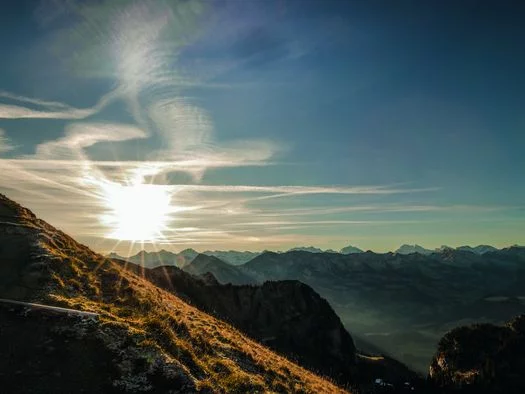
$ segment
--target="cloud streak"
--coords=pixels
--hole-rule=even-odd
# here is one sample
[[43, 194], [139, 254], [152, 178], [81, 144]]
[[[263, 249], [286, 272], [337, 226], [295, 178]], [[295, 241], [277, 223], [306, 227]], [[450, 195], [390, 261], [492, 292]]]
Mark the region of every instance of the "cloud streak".
[[36, 147], [36, 152], [33, 158], [40, 160], [58, 160], [62, 159], [69, 160], [78, 160], [84, 163], [84, 165], [88, 164], [90, 161], [84, 151], [84, 149], [101, 142], [120, 142], [135, 139], [147, 138], [147, 134], [143, 131], [135, 126], [119, 124], [95, 123], [73, 123], [66, 127], [65, 136], [59, 139], [41, 144]]
[[[63, 103], [43, 100], [16, 95], [6, 92], [0, 92], [0, 98], [9, 99], [11, 104], [0, 103], [0, 119], [84, 119], [97, 113], [117, 98], [120, 92], [115, 91], [111, 91], [100, 99], [94, 107], [84, 109], [72, 107]], [[14, 103], [34, 104], [37, 108], [31, 108], [13, 104]]]

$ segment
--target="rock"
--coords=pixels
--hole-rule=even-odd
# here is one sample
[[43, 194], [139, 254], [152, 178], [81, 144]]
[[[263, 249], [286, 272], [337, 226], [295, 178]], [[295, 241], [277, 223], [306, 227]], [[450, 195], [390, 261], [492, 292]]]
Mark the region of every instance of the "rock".
[[516, 394], [525, 392], [525, 382], [523, 378], [523, 371], [525, 371], [525, 333], [524, 329], [525, 315], [520, 315], [504, 326], [497, 326], [489, 324], [480, 324], [456, 328], [445, 335], [439, 343], [437, 353], [430, 364], [429, 378], [435, 385], [447, 390], [458, 390], [467, 392], [486, 393], [501, 393]]

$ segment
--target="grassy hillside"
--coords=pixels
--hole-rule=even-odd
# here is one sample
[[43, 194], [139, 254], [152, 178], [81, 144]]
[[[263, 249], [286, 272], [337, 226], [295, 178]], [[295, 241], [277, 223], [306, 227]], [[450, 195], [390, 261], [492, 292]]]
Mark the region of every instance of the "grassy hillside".
[[[66, 329], [76, 331], [75, 336], [89, 335], [98, 348], [112, 360], [112, 370], [94, 379], [107, 379], [107, 374], [111, 374], [112, 388], [121, 392], [153, 392], [170, 388], [176, 392], [279, 392], [332, 393], [345, 392], [333, 384], [296, 365], [243, 335], [229, 325], [214, 318], [189, 305], [176, 296], [161, 289], [116, 263], [97, 254], [36, 217], [30, 212], [0, 195], [0, 258], [1, 264], [0, 297], [31, 301], [98, 313], [98, 321], [92, 322], [89, 331], [81, 324], [65, 325]], [[38, 367], [39, 363], [30, 358], [30, 364]], [[12, 382], [17, 379], [13, 371], [9, 378]], [[49, 319], [48, 324], [53, 325], [55, 320]], [[93, 351], [86, 348], [85, 355]]]
[[327, 302], [308, 286], [298, 281], [284, 281], [266, 282], [261, 285], [222, 285], [210, 274], [197, 278], [176, 267], [168, 266], [149, 269], [127, 262], [122, 262], [126, 268], [140, 274], [157, 286], [171, 292], [202, 310], [232, 325], [256, 340], [283, 355], [297, 361], [300, 365], [329, 377], [344, 385], [359, 382], [356, 367], [355, 347], [352, 338], [342, 325], [341, 321]]

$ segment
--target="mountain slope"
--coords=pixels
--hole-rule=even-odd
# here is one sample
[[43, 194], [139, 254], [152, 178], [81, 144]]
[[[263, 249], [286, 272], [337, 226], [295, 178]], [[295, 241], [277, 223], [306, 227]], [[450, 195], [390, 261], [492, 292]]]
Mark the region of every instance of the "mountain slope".
[[153, 269], [146, 269], [136, 266], [127, 267], [136, 271], [158, 286], [173, 292], [182, 298], [187, 299], [194, 305], [230, 323], [252, 337], [309, 368], [331, 377], [344, 384], [350, 383], [356, 380], [355, 371], [356, 362], [355, 347], [352, 339], [329, 304], [308, 286], [297, 281], [267, 282], [259, 286], [248, 285], [242, 286], [220, 285], [213, 276], [195, 277], [175, 267], [160, 267]]
[[[95, 386], [86, 386], [84, 392], [236, 392], [263, 391], [292, 392], [343, 392], [339, 388], [283, 358], [243, 335], [228, 325], [192, 307], [175, 295], [161, 289], [115, 262], [98, 255], [60, 231], [38, 219], [29, 211], [0, 195], [0, 297], [29, 301], [96, 313], [99, 319], [86, 321], [69, 316], [35, 316], [33, 321], [26, 320], [25, 314], [12, 309], [2, 310], [0, 337], [2, 343], [24, 344], [26, 334], [38, 326], [50, 331], [37, 334], [51, 344], [47, 350], [29, 346], [23, 355], [15, 348], [10, 349], [16, 361], [25, 356], [27, 365], [2, 362], [2, 389], [10, 392], [12, 388], [18, 388], [17, 392], [78, 392], [83, 382], [78, 372], [64, 378], [55, 373], [48, 374], [49, 360], [43, 353], [49, 351], [55, 361], [68, 351], [74, 351], [68, 359], [82, 356], [82, 365], [89, 366], [88, 370]], [[58, 360], [54, 365], [62, 367]]]

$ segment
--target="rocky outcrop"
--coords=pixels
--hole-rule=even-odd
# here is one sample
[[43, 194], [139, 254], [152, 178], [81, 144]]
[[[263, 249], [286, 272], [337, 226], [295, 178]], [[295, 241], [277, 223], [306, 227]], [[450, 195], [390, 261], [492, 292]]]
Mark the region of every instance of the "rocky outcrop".
[[257, 340], [299, 362], [300, 364], [343, 383], [351, 382], [355, 371], [355, 347], [352, 339], [329, 304], [307, 285], [297, 281], [266, 282], [260, 286], [244, 286], [220, 285], [207, 288], [209, 297], [204, 301], [206, 309], [212, 311], [218, 316], [228, 321]]
[[515, 318], [502, 327], [489, 324], [480, 324], [456, 328], [445, 335], [439, 343], [437, 353], [430, 364], [429, 378], [435, 385], [449, 392], [496, 393], [525, 393], [525, 381], [522, 376], [525, 369], [525, 314]]
[[197, 388], [190, 374], [178, 365], [168, 362], [153, 348], [148, 348], [131, 341], [125, 326], [103, 325], [89, 314], [83, 316], [77, 313], [0, 302], [0, 343], [2, 343], [2, 357], [0, 357], [0, 378], [2, 392], [7, 393], [122, 393], [137, 392], [162, 393], [169, 391], [176, 393], [196, 392]]

